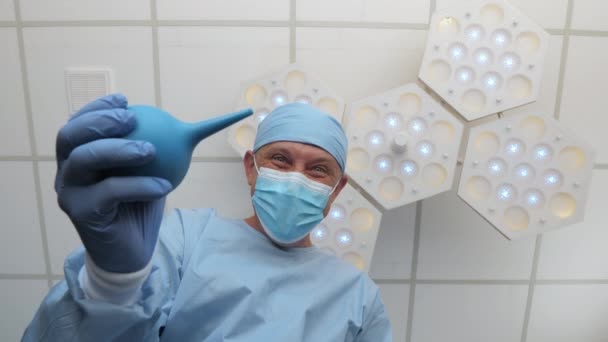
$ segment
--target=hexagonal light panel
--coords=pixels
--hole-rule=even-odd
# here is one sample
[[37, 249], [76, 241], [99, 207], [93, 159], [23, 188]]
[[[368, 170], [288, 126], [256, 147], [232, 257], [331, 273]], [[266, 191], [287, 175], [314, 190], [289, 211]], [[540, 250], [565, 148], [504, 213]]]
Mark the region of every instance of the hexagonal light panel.
[[311, 241], [325, 252], [338, 256], [351, 263], [363, 271], [368, 272], [373, 254], [381, 219], [381, 213], [355, 189], [347, 184], [334, 202], [327, 217], [311, 232]]
[[493, 121], [471, 129], [459, 187], [458, 195], [509, 239], [513, 239], [543, 232], [580, 221], [583, 217], [595, 154], [589, 145], [567, 131], [554, 119], [542, 116], [522, 114]]
[[229, 127], [229, 143], [242, 157], [248, 149], [252, 149], [258, 125], [273, 109], [287, 103], [296, 102], [311, 104], [334, 117], [341, 123], [344, 110], [344, 100], [328, 88], [318, 79], [297, 64], [290, 64], [279, 70], [257, 78], [244, 84], [239, 93], [237, 108], [252, 107], [255, 111], [253, 115]]
[[549, 40], [549, 34], [507, 2], [499, 0], [481, 1], [469, 7], [459, 7], [437, 12], [432, 16], [427, 45], [418, 77], [430, 87], [468, 120], [472, 120], [532, 102], [537, 99], [540, 87], [541, 77]]
[[463, 124], [459, 121], [416, 84], [411, 83], [355, 102], [349, 106], [348, 114], [345, 119], [346, 133], [349, 140], [349, 149], [347, 161], [347, 174], [386, 209], [392, 209], [442, 192], [451, 188], [463, 129]]

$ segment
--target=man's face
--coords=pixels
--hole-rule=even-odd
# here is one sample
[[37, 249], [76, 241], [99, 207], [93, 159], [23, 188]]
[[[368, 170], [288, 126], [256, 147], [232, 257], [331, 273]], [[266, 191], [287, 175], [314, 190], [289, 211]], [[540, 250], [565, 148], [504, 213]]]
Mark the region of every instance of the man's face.
[[[337, 184], [335, 191], [331, 194], [326, 207], [323, 213], [326, 216], [333, 202], [347, 182], [347, 177], [342, 172], [337, 162], [331, 154], [321, 148], [311, 145], [296, 142], [278, 141], [261, 147], [255, 154], [255, 158], [258, 168], [264, 167], [285, 172], [299, 172], [314, 181], [324, 184], [333, 188]], [[252, 196], [254, 191], [257, 174], [253, 161], [254, 155], [252, 151], [248, 151], [245, 156], [244, 161], [245, 170]]]

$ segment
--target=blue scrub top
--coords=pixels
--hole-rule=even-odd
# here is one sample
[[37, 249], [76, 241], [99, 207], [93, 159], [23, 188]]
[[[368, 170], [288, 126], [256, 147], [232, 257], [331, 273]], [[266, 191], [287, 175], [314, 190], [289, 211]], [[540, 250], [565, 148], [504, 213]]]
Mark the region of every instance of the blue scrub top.
[[317, 247], [280, 249], [266, 237], [240, 220], [229, 220], [217, 216], [213, 209], [175, 210], [163, 222], [151, 272], [140, 290], [138, 300], [134, 305], [122, 306], [86, 298], [78, 282], [78, 274], [84, 263], [84, 249], [79, 249], [68, 257], [64, 266], [65, 280], [55, 286], [45, 298], [23, 337], [23, 341], [251, 341], [340, 341], [379, 342], [392, 341], [392, 332], [378, 288], [367, 275], [344, 261], [320, 251]]

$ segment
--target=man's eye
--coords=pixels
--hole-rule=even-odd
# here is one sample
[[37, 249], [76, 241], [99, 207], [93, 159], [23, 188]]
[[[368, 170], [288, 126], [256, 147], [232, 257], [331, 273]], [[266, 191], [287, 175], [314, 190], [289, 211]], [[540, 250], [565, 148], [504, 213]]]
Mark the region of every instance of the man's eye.
[[287, 160], [284, 156], [280, 155], [274, 155], [272, 158], [272, 160], [283, 163], [284, 162], [288, 161]]
[[327, 172], [328, 172], [326, 168], [321, 166], [317, 166], [313, 168], [313, 171], [317, 172], [321, 172], [322, 173], [327, 174]]

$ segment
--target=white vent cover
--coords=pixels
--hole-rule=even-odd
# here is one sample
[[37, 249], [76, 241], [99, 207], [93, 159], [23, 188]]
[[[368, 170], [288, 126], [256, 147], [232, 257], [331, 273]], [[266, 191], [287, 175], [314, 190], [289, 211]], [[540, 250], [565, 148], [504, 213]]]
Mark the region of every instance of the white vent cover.
[[112, 82], [112, 70], [105, 68], [65, 68], [66, 88], [70, 113], [74, 113], [91, 101], [95, 99], [109, 94], [113, 91]]

